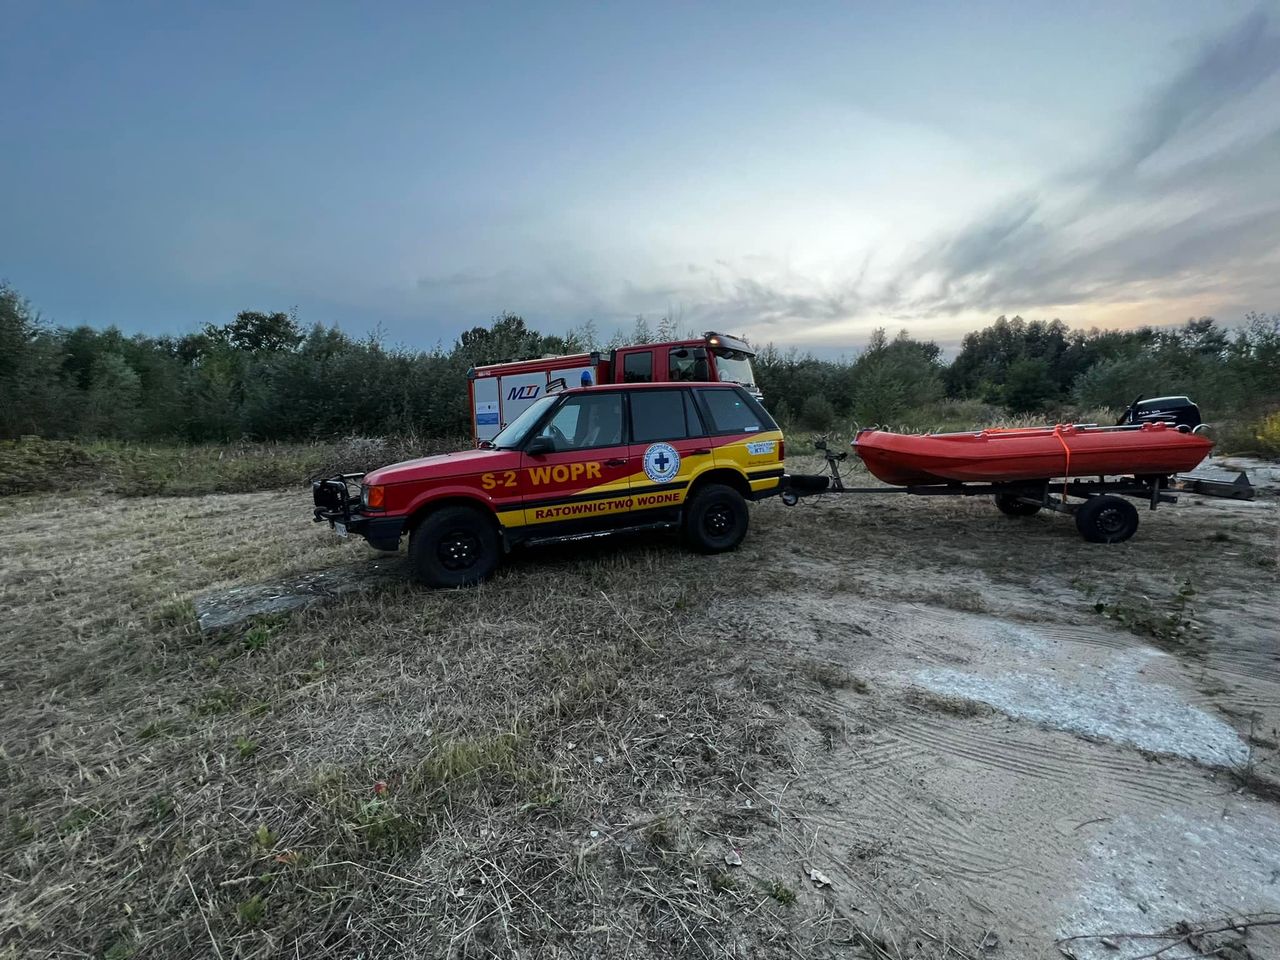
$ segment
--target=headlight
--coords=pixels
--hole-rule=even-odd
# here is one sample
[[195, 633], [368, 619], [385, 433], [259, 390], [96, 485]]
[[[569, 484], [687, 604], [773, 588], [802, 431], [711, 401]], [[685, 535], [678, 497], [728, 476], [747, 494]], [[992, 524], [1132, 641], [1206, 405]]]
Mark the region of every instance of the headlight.
[[381, 485], [362, 485], [361, 490], [361, 502], [365, 507], [378, 508], [382, 508], [384, 504], [385, 487]]

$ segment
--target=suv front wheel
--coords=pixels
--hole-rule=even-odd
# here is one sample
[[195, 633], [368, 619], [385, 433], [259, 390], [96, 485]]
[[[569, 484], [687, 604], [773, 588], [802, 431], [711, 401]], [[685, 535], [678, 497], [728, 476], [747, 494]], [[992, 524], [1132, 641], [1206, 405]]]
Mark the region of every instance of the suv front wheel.
[[423, 584], [433, 587], [456, 587], [474, 584], [486, 579], [496, 568], [499, 558], [498, 536], [493, 522], [479, 511], [466, 506], [452, 506], [439, 509], [427, 516], [412, 532], [408, 552], [414, 575]]
[[721, 484], [708, 484], [696, 492], [686, 509], [684, 528], [686, 539], [696, 549], [707, 554], [731, 550], [737, 547], [746, 535], [748, 527], [748, 508], [743, 496], [731, 487]]

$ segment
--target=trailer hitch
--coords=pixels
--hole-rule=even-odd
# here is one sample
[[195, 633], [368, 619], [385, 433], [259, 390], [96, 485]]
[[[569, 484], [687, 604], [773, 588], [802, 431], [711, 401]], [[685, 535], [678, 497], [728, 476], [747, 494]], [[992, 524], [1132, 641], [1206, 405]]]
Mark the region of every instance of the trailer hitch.
[[1182, 492], [1214, 497], [1248, 501], [1255, 499], [1255, 489], [1245, 472], [1241, 471], [1233, 481], [1219, 480], [1192, 475], [1175, 477], [1170, 489]]

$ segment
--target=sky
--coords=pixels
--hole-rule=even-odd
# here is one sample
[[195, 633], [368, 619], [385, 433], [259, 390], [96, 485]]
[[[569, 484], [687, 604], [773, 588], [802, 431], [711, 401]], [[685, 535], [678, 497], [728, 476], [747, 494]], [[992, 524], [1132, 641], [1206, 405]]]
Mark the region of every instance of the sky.
[[77, 2], [0, 0], [0, 275], [56, 325], [116, 325], [128, 332], [183, 333], [247, 310], [297, 310], [300, 318], [418, 348], [452, 341], [461, 330], [512, 310], [546, 333], [594, 322], [606, 334], [640, 315], [826, 353], [857, 349], [878, 326], [949, 344], [1001, 314], [1065, 321], [1075, 327], [1169, 324], [1202, 314], [1237, 323], [1246, 311], [1280, 312], [1280, 4], [1210, 0], [1098, 2], [574, 3]]

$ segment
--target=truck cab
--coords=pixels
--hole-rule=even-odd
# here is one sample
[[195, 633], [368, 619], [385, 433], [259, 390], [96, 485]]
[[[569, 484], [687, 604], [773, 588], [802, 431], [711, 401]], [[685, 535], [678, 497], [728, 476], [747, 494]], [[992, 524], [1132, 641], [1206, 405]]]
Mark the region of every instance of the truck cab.
[[336, 477], [313, 483], [314, 520], [329, 523], [339, 535], [360, 535], [378, 550], [398, 550], [401, 538], [409, 537], [409, 555], [415, 577], [430, 586], [461, 586], [487, 578], [504, 554], [518, 545], [568, 541], [639, 529], [677, 530], [698, 551], [717, 552], [737, 548], [748, 531], [747, 502], [778, 494], [785, 468], [784, 439], [776, 424], [755, 398], [738, 384], [711, 382], [639, 382], [571, 388], [538, 398], [481, 448], [394, 464], [365, 474]]
[[474, 443], [479, 444], [494, 437], [517, 418], [528, 406], [543, 396], [583, 385], [673, 382], [717, 382], [738, 384], [758, 400], [762, 400], [750, 362], [755, 353], [744, 340], [710, 331], [700, 338], [628, 346], [609, 351], [522, 360], [475, 367], [468, 371], [468, 387]]
[[635, 345], [614, 350], [612, 362], [615, 371], [612, 382], [630, 383], [653, 382], [704, 382], [708, 381], [738, 383], [760, 400], [761, 396], [755, 382], [751, 362], [754, 352], [744, 341], [709, 331], [703, 339], [667, 343]]

